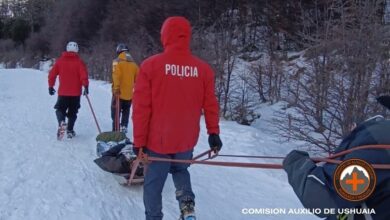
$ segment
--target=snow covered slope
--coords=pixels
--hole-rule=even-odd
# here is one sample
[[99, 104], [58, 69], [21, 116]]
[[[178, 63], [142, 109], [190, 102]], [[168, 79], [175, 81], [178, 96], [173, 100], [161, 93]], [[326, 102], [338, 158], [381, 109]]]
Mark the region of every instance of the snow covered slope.
[[[86, 100], [83, 96], [81, 106], [75, 128], [77, 136], [73, 140], [56, 141], [57, 126], [53, 107], [56, 101], [56, 96], [49, 96], [47, 85], [47, 73], [28, 69], [18, 69], [12, 70], [0, 69], [0, 141], [1, 145], [0, 156], [0, 220], [55, 219], [108, 220], [117, 219], [144, 220], [142, 196], [142, 187], [125, 188], [119, 185], [111, 175], [100, 170], [94, 163], [97, 130]], [[243, 208], [298, 208], [302, 207], [288, 183], [284, 170], [274, 170], [231, 168], [194, 165], [189, 169], [192, 174], [193, 188], [196, 195], [196, 210], [199, 220], [227, 219], [231, 220], [264, 219], [318, 219], [310, 215], [247, 215], [242, 213]], [[277, 137], [251, 127], [241, 126], [233, 122], [221, 121], [221, 137], [224, 144], [222, 154], [283, 155], [291, 149], [291, 144], [280, 145], [276, 142]], [[90, 97], [102, 129], [106, 131], [111, 129], [110, 108], [110, 86], [104, 82], [92, 81], [90, 87]], [[168, 178], [163, 194], [165, 220], [178, 219], [179, 213], [174, 193], [174, 188], [171, 178]], [[206, 131], [202, 120], [202, 131], [195, 153], [203, 152], [208, 148]]]

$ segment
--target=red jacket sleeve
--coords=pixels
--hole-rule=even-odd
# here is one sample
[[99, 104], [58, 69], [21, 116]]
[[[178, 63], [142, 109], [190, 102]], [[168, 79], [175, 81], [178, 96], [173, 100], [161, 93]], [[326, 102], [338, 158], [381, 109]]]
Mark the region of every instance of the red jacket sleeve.
[[152, 101], [151, 96], [152, 92], [151, 83], [147, 70], [147, 64], [142, 64], [139, 72], [137, 78], [135, 85], [133, 99], [133, 111], [132, 115], [133, 125], [134, 143], [136, 147], [143, 147], [147, 145], [148, 139], [149, 129], [149, 125], [151, 114]]
[[88, 74], [86, 66], [84, 63], [85, 62], [80, 61], [79, 71], [80, 75], [80, 80], [83, 86], [87, 86], [89, 85]]
[[59, 73], [58, 70], [58, 62], [57, 60], [49, 72], [48, 79], [48, 83], [49, 87], [54, 87], [56, 80], [57, 77]]
[[205, 84], [205, 91], [204, 93], [205, 95], [203, 103], [203, 108], [205, 116], [206, 126], [208, 135], [209, 134], [219, 134], [219, 106], [215, 93], [214, 73], [212, 69], [207, 65], [206, 71]]

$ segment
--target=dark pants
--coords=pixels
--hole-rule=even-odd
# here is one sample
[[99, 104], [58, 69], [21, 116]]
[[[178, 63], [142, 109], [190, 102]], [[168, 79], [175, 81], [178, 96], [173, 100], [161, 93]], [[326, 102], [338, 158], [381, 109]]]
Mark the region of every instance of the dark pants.
[[[190, 200], [194, 201], [195, 196], [192, 190], [191, 185], [190, 175], [187, 169], [189, 166], [189, 164], [176, 163], [164, 162], [153, 162], [148, 164], [147, 171], [145, 175], [144, 190], [144, 201], [146, 220], [160, 220], [163, 218], [162, 207], [162, 191], [169, 172], [171, 173], [176, 190], [176, 198], [179, 203], [179, 207], [182, 202]], [[150, 156], [154, 157], [176, 159], [181, 159], [188, 160], [193, 158], [192, 150], [185, 152], [165, 155], [156, 153], [147, 149], [146, 148], [146, 153]]]
[[67, 116], [68, 120], [67, 130], [72, 131], [73, 131], [74, 125], [77, 118], [78, 109], [80, 108], [80, 96], [58, 96], [57, 102], [54, 107], [56, 110], [56, 114], [59, 126], [63, 120], [64, 122]]
[[[120, 126], [126, 127], [127, 128], [128, 126], [130, 110], [132, 100], [126, 100], [120, 99], [119, 104], [119, 114]], [[114, 95], [112, 99], [111, 111], [111, 115], [113, 123], [113, 131], [115, 131], [115, 127], [116, 121], [115, 123], [116, 117], [115, 118], [116, 110], [116, 100]]]

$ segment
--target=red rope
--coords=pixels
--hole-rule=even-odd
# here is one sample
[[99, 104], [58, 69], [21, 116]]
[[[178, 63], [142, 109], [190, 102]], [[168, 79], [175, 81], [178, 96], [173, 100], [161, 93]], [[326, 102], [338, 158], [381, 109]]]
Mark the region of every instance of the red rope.
[[174, 159], [162, 158], [152, 157], [146, 156], [145, 159], [147, 161], [151, 161], [151, 162], [155, 161], [166, 162], [183, 163], [194, 164], [200, 164], [218, 166], [238, 167], [253, 168], [262, 168], [275, 169], [279, 169], [283, 168], [281, 164], [271, 164], [253, 163], [233, 162], [213, 161], [208, 161], [204, 160], [200, 161], [196, 160], [184, 160]]
[[[209, 161], [212, 159], [219, 157], [227, 157], [250, 158], [273, 159], [284, 159], [284, 157], [274, 156], [259, 156], [237, 155], [220, 155], [217, 153], [213, 154], [213, 151], [211, 150], [206, 151], [196, 156], [191, 160], [186, 160], [163, 158], [151, 157], [141, 151], [143, 150], [141, 148], [137, 158], [133, 163], [131, 174], [128, 184], [130, 184], [134, 176], [136, 170], [140, 162], [146, 164], [150, 162], [156, 161], [165, 162], [184, 163], [189, 164], [199, 164], [217, 166], [252, 168], [279, 169], [283, 169], [282, 164], [264, 163], [254, 163], [215, 161]], [[390, 149], [390, 145], [365, 145], [343, 151], [325, 158], [311, 158], [315, 163], [323, 162], [337, 164], [339, 164], [343, 161], [334, 159], [349, 153], [357, 150], [374, 149]], [[376, 169], [386, 169], [390, 170], [390, 164], [370, 164]], [[207, 155], [206, 159], [201, 159], [206, 156]]]
[[[331, 159], [325, 158], [311, 158], [314, 162], [318, 163], [319, 162], [324, 162], [328, 163], [339, 164], [344, 161]], [[371, 164], [372, 167], [376, 169], [383, 169], [387, 170], [388, 168], [390, 171], [390, 164]]]
[[207, 155], [209, 155], [209, 158], [212, 152], [212, 150], [208, 150], [202, 153], [197, 156], [193, 157], [193, 160], [196, 160], [201, 158]]
[[[314, 162], [318, 163], [319, 162], [324, 162], [336, 164], [339, 164], [343, 161], [339, 160], [335, 160], [335, 158], [337, 158], [357, 150], [378, 149], [389, 149], [390, 151], [390, 145], [364, 145], [342, 151], [325, 158], [311, 158]], [[283, 159], [286, 157], [274, 156], [261, 156], [241, 155], [219, 155], [217, 156], [226, 157], [230, 157], [247, 158], [268, 159]], [[390, 169], [390, 164], [372, 164], [372, 166], [376, 169]]]
[[390, 145], [364, 145], [360, 146], [345, 150], [335, 154], [330, 155], [328, 158], [331, 159], [339, 157], [345, 155], [354, 151], [360, 150], [371, 149], [390, 149]]
[[220, 154], [217, 156], [222, 157], [232, 157], [247, 158], [265, 159], [283, 159], [286, 157], [276, 156], [258, 156], [242, 155], [232, 155]]
[[[242, 167], [261, 168], [278, 169], [282, 169], [282, 164], [260, 163], [251, 163], [235, 162], [213, 161], [206, 161], [218, 157], [229, 157], [246, 158], [269, 159], [283, 159], [286, 157], [274, 156], [262, 156], [240, 155], [234, 155], [216, 154], [212, 155], [212, 149], [202, 153], [195, 157], [191, 160], [183, 160], [164, 158], [150, 157], [144, 154], [143, 160], [150, 161], [154, 161], [173, 162], [177, 163], [200, 164], [220, 166]], [[338, 164], [342, 162], [341, 160], [335, 160], [335, 158], [345, 155], [354, 151], [360, 150], [371, 149], [390, 149], [390, 145], [365, 145], [346, 150], [330, 156], [325, 158], [311, 158], [315, 163], [321, 162], [325, 162], [329, 163]], [[373, 167], [377, 169], [390, 169], [390, 164], [372, 164]], [[208, 158], [201, 160], [200, 159], [208, 154]]]

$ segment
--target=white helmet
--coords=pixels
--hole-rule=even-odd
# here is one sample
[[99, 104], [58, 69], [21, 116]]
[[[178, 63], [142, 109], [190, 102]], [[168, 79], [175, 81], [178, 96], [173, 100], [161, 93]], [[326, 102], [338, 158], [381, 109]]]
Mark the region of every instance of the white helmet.
[[66, 51], [69, 52], [73, 52], [78, 53], [79, 49], [78, 44], [75, 42], [72, 41], [68, 42], [68, 43], [66, 47]]

